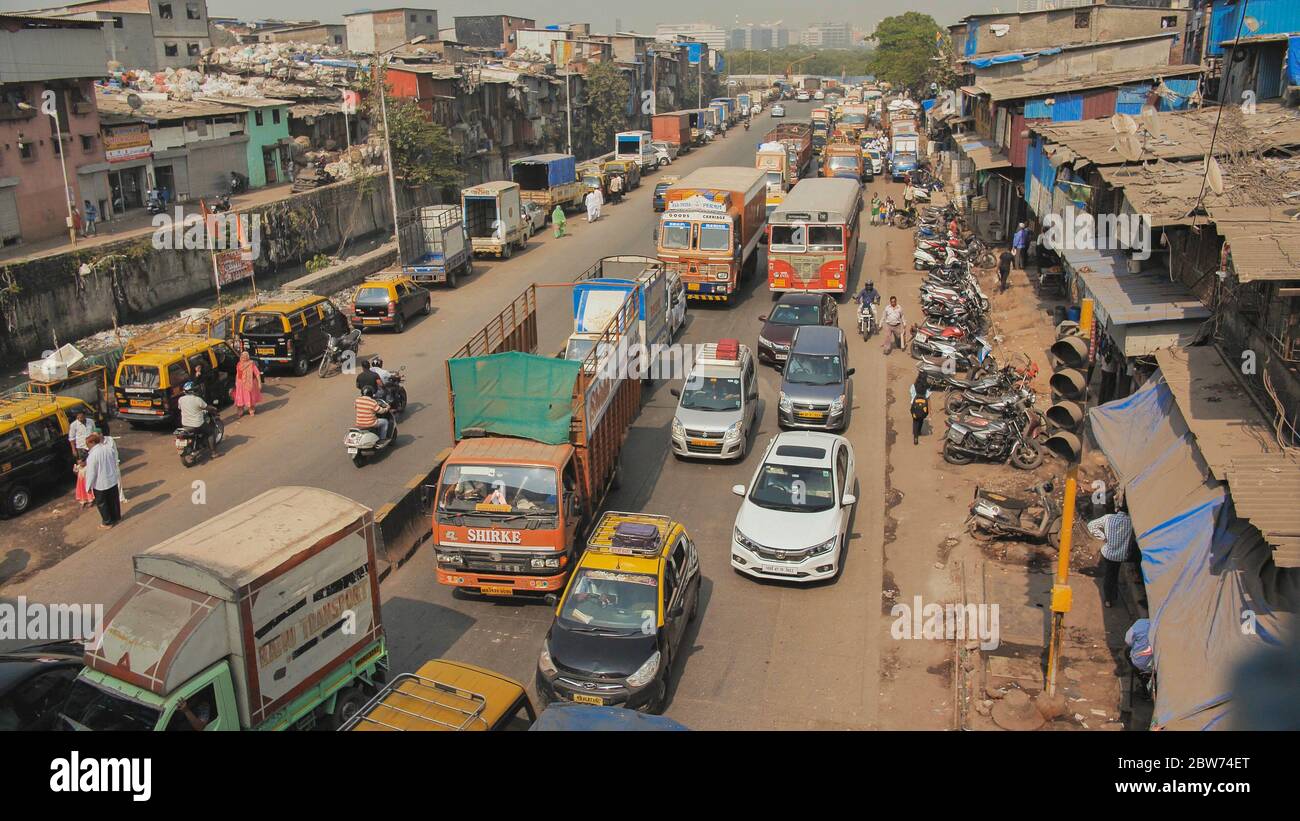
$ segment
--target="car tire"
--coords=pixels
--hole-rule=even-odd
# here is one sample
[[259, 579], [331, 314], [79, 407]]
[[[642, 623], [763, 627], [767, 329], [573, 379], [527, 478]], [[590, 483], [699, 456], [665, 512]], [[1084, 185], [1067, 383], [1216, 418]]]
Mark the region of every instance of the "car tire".
[[432, 303], [431, 296], [427, 296], [423, 307], [420, 313], [424, 316], [430, 316], [432, 312]]
[[4, 495], [0, 502], [0, 507], [7, 516], [17, 516], [29, 509], [31, 504], [31, 494], [30, 489], [26, 484], [16, 483], [7, 487], [4, 491]]
[[310, 361], [308, 357], [305, 353], [301, 353], [294, 359], [293, 371], [294, 375], [300, 377], [304, 376], [308, 373], [310, 366]]
[[699, 604], [701, 583], [697, 581], [696, 586], [695, 597], [692, 604], [691, 609], [688, 615], [688, 623], [695, 621], [697, 617]]
[[394, 333], [399, 334], [403, 333], [405, 329], [405, 316], [399, 312], [394, 319], [393, 329]]

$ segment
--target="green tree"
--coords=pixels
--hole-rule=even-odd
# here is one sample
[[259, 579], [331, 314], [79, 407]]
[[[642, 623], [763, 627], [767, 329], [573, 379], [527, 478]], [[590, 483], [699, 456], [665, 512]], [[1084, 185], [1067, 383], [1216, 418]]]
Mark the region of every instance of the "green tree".
[[869, 66], [872, 51], [864, 48], [859, 48], [818, 51], [804, 46], [792, 46], [780, 49], [729, 51], [725, 53], [727, 71], [740, 75], [759, 75], [770, 74], [775, 78], [783, 78], [789, 67], [792, 74], [807, 74], [837, 78], [844, 76], [863, 76], [871, 73]]
[[939, 56], [940, 28], [930, 15], [910, 11], [901, 15], [889, 17], [881, 21], [873, 36], [877, 46], [870, 62], [871, 72], [881, 79], [920, 93], [931, 81], [936, 65], [934, 58]]
[[390, 100], [387, 103], [387, 119], [390, 132], [390, 147], [397, 177], [410, 186], [429, 185], [440, 188], [455, 187], [464, 179], [458, 167], [456, 152], [447, 129], [431, 120], [428, 114], [412, 100]]
[[587, 119], [588, 132], [596, 153], [612, 150], [615, 134], [625, 129], [627, 121], [627, 109], [630, 93], [630, 86], [622, 71], [612, 63], [596, 63], [589, 69], [586, 77]]

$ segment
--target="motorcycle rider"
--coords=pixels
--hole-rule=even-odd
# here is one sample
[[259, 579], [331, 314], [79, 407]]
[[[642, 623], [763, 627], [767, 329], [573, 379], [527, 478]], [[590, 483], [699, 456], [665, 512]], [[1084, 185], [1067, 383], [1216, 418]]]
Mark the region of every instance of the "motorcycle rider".
[[375, 389], [367, 385], [361, 391], [361, 395], [357, 397], [354, 403], [355, 416], [354, 425], [358, 429], [375, 431], [381, 442], [386, 439], [392, 422], [386, 415], [390, 409], [386, 402], [376, 398]]
[[360, 371], [356, 378], [355, 384], [357, 389], [361, 391], [368, 387], [374, 392], [378, 392], [381, 388], [380, 375], [372, 370], [372, 362], [362, 359], [360, 362]]
[[371, 358], [369, 365], [370, 369], [378, 378], [378, 384], [376, 390], [376, 395], [380, 400], [387, 401], [391, 399], [389, 387], [389, 383], [394, 380], [394, 374], [383, 367], [383, 361], [381, 357], [376, 356]]
[[880, 295], [876, 289], [872, 280], [867, 280], [862, 289], [855, 297], [859, 308], [859, 314], [864, 310], [870, 314], [874, 325], [876, 324], [875, 310], [874, 306], [878, 304], [881, 299]]
[[215, 407], [210, 405], [200, 394], [200, 388], [192, 381], [187, 381], [183, 387], [184, 394], [178, 401], [178, 408], [182, 427], [195, 432], [196, 435], [205, 439], [212, 457], [219, 456], [214, 428], [208, 421], [207, 411], [211, 408], [215, 411]]

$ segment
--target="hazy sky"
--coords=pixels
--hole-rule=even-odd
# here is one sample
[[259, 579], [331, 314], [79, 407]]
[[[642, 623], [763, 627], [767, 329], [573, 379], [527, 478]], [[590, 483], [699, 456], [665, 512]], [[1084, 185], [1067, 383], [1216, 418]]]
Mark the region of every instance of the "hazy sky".
[[[439, 12], [439, 24], [450, 27], [456, 14], [501, 13], [532, 17], [541, 25], [563, 22], [590, 22], [598, 32], [612, 32], [617, 18], [624, 28], [652, 34], [657, 23], [710, 22], [729, 29], [739, 23], [784, 21], [786, 27], [797, 30], [811, 23], [845, 20], [856, 27], [871, 29], [881, 18], [911, 9], [931, 14], [943, 26], [973, 11], [991, 11], [998, 5], [1009, 11], [1018, 5], [1015, 0], [901, 0], [845, 3], [840, 0], [735, 0], [703, 4], [696, 0], [609, 0], [595, 5], [588, 0], [494, 0], [486, 4], [478, 0], [455, 0], [451, 2], [424, 2], [401, 0], [417, 7], [432, 7]], [[264, 17], [341, 21], [341, 14], [365, 8], [382, 8], [398, 5], [388, 0], [278, 0], [208, 0], [209, 13], [215, 16]], [[0, 12], [56, 5], [57, 0], [0, 0]]]

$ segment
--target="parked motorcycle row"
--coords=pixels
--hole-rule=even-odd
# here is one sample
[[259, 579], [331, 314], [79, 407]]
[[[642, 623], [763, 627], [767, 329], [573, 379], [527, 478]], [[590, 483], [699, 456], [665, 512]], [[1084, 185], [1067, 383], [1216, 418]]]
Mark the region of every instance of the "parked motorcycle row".
[[[988, 336], [990, 303], [974, 271], [994, 265], [993, 252], [965, 228], [953, 207], [922, 206], [910, 215], [915, 221], [914, 268], [926, 272], [919, 289], [924, 321], [914, 327], [909, 350], [931, 391], [930, 406], [938, 405], [940, 395], [945, 416], [942, 451], [945, 462], [962, 466], [977, 461], [1007, 463], [1020, 470], [1033, 470], [1042, 464], [1046, 451], [1042, 444], [1048, 433], [1046, 418], [1035, 406], [1036, 396], [1031, 384], [1038, 367], [1022, 354], [1013, 362], [999, 362], [992, 349], [999, 338]], [[1057, 544], [1060, 530], [1060, 505], [1053, 497], [1051, 481], [1030, 487], [1022, 499], [977, 487], [968, 522], [971, 533], [982, 540], [1008, 536]]]

